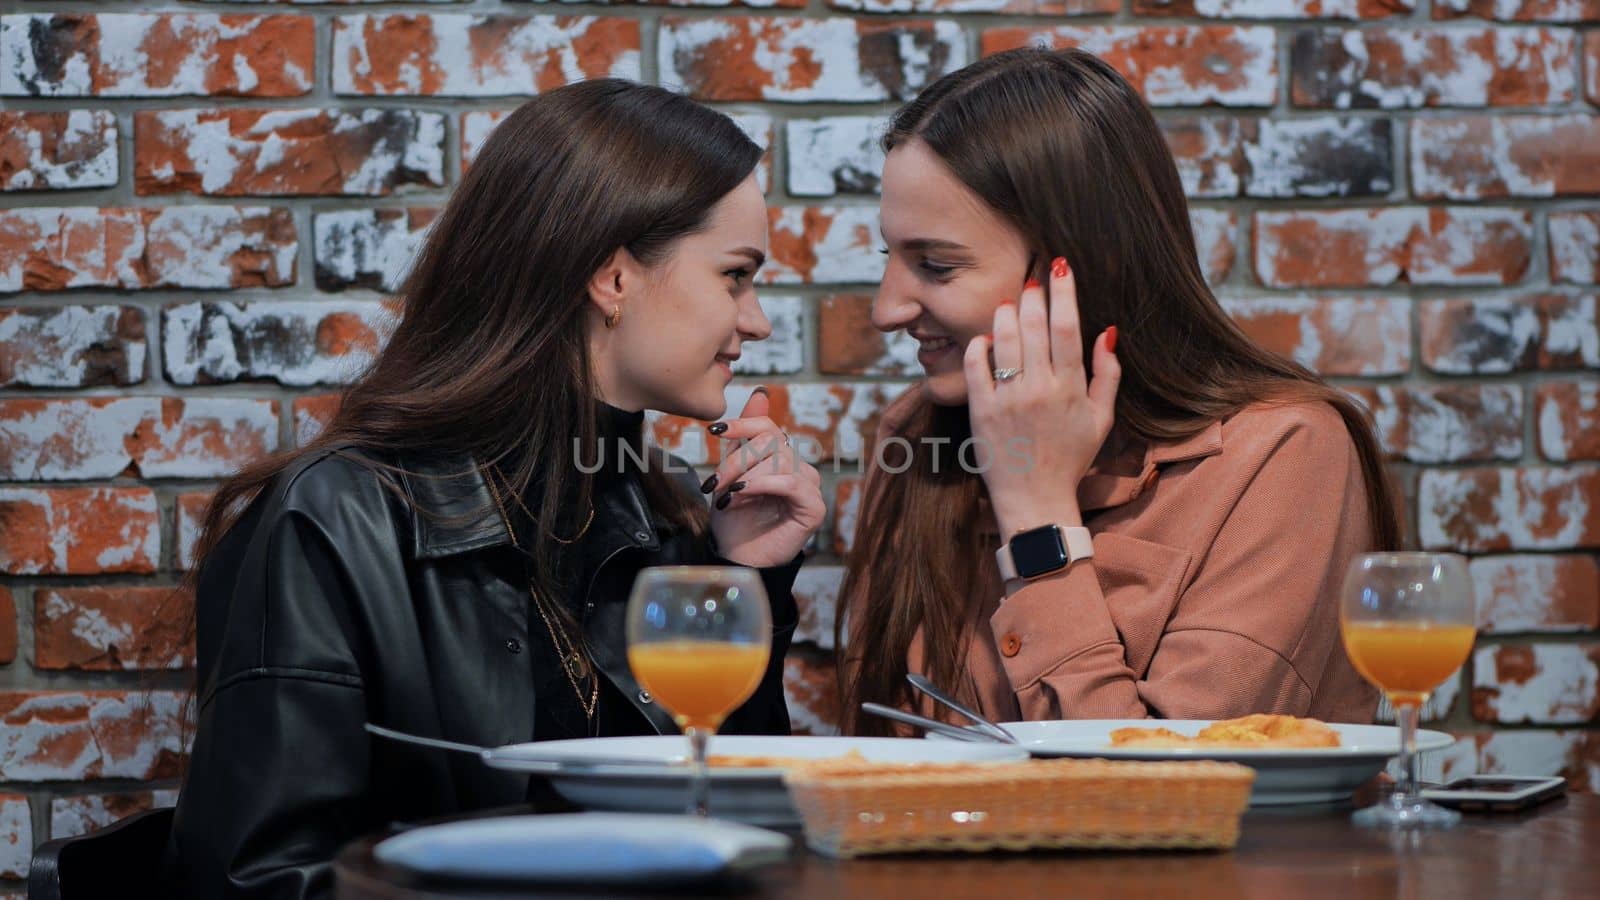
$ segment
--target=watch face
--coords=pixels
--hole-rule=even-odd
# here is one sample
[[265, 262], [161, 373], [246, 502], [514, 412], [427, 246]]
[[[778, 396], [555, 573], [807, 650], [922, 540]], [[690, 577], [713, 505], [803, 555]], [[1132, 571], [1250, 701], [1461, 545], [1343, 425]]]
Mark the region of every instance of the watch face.
[[1066, 566], [1070, 560], [1059, 529], [1053, 524], [1023, 532], [1013, 537], [1009, 543], [1014, 563], [1019, 576], [1029, 578], [1055, 571]]

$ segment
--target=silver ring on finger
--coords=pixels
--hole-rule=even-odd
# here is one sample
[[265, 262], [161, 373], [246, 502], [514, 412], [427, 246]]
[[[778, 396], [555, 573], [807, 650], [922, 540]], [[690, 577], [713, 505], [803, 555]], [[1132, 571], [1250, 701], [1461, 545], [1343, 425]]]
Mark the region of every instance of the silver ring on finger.
[[1019, 367], [1007, 367], [993, 370], [993, 378], [996, 384], [1002, 384], [1013, 380], [1021, 376], [1024, 370]]

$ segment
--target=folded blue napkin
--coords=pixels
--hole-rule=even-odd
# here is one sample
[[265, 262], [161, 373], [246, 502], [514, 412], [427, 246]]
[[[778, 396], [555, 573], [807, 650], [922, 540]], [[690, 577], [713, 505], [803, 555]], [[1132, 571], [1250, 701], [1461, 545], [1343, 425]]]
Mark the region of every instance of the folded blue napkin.
[[373, 851], [379, 862], [420, 874], [451, 878], [611, 885], [693, 881], [780, 861], [788, 857], [792, 841], [782, 834], [725, 821], [681, 816], [601, 813], [576, 813], [471, 819], [414, 829], [378, 842]]

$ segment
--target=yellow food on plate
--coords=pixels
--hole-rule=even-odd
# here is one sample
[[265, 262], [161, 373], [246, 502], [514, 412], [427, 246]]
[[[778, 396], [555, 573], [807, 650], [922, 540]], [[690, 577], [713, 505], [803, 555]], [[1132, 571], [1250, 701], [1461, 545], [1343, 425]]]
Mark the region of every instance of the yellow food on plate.
[[1127, 748], [1198, 748], [1215, 747], [1261, 749], [1299, 749], [1339, 747], [1340, 741], [1338, 733], [1320, 720], [1273, 714], [1258, 714], [1210, 724], [1192, 738], [1165, 728], [1121, 728], [1110, 732], [1112, 746]]

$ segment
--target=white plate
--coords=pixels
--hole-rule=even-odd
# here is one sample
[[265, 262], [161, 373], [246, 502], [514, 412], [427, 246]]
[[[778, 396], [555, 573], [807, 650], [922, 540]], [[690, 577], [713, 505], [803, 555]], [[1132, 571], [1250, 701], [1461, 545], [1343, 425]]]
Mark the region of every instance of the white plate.
[[[598, 738], [510, 745], [487, 751], [483, 759], [493, 767], [544, 774], [558, 793], [583, 809], [656, 813], [682, 813], [689, 802], [688, 740], [680, 735]], [[814, 758], [841, 757], [853, 751], [874, 762], [1014, 762], [1029, 758], [1026, 750], [1011, 745], [929, 741], [889, 738], [746, 736], [713, 736], [707, 752], [711, 755]], [[801, 823], [777, 768], [712, 768], [709, 780], [709, 805], [712, 816], [766, 827], [799, 828]], [[595, 757], [637, 759], [641, 764], [564, 766], [550, 761], [567, 757], [578, 763]]]
[[463, 879], [596, 885], [688, 883], [784, 860], [791, 850], [791, 840], [782, 834], [733, 823], [684, 817], [581, 813], [472, 819], [413, 829], [379, 842], [372, 851], [380, 862], [428, 876]]
[[[1329, 724], [1339, 734], [1341, 746], [1333, 748], [1276, 749], [1111, 747], [1110, 732], [1122, 727], [1163, 727], [1190, 737], [1213, 722], [1206, 720], [1076, 720], [1002, 723], [1033, 756], [1145, 760], [1217, 760], [1237, 762], [1255, 768], [1257, 775], [1251, 797], [1251, 806], [1336, 802], [1348, 799], [1358, 787], [1379, 773], [1399, 751], [1399, 729], [1390, 726]], [[1450, 735], [1434, 731], [1418, 730], [1418, 751], [1430, 751], [1448, 748], [1455, 741]]]

